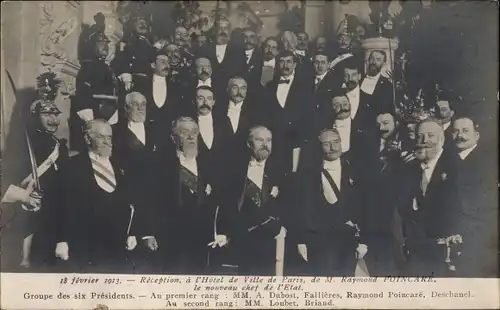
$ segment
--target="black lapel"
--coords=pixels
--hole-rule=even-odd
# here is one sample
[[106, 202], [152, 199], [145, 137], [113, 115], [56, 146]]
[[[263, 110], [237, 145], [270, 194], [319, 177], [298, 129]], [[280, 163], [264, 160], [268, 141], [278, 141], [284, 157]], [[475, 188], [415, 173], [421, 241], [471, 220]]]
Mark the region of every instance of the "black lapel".
[[269, 198], [270, 193], [271, 189], [271, 183], [274, 177], [273, 168], [272, 164], [268, 159], [264, 168], [264, 173], [262, 187], [261, 193], [263, 205], [266, 203]]

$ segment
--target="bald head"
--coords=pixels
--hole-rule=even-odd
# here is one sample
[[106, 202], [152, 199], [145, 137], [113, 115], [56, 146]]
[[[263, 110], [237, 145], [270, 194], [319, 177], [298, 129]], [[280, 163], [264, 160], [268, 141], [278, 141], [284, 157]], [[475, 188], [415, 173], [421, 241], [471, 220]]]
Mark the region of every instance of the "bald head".
[[211, 63], [209, 59], [204, 57], [200, 57], [195, 60], [195, 68], [197, 76], [201, 81], [205, 81], [212, 76], [212, 68]]

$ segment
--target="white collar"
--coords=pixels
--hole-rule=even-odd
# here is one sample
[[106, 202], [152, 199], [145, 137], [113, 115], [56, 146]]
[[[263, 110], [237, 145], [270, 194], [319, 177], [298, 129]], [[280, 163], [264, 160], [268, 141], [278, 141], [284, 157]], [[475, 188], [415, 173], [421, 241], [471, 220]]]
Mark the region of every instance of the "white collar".
[[166, 80], [166, 76], [161, 76], [155, 73], [153, 73], [153, 81], [164, 81]]
[[304, 56], [306, 55], [306, 51], [304, 50], [295, 50], [295, 54], [302, 55], [300, 56]]
[[245, 49], [245, 53], [248, 57], [248, 55], [252, 55], [255, 49], [253, 48], [254, 49], [246, 50]]
[[276, 61], [274, 57], [273, 59], [266, 61], [264, 59], [263, 66], [269, 66], [274, 68], [276, 63]]
[[327, 70], [326, 72], [320, 75], [316, 75], [315, 79], [317, 80], [318, 79], [321, 81], [326, 75], [328, 72]]
[[292, 73], [292, 74], [287, 77], [281, 76], [280, 75], [280, 80], [288, 80], [290, 81], [288, 85], [291, 85], [292, 81], [293, 82], [295, 74], [295, 72]]
[[191, 158], [187, 158], [182, 151], [178, 150], [176, 150], [177, 156], [178, 157], [180, 162], [185, 162], [196, 161], [196, 157]]
[[348, 117], [348, 118], [340, 120], [341, 119], [336, 119], [335, 122], [335, 126], [339, 127], [343, 127], [348, 126], [351, 124], [351, 117]]
[[332, 171], [340, 171], [341, 166], [341, 162], [339, 157], [338, 159], [337, 159], [333, 161], [323, 160], [323, 167], [325, 170]]
[[203, 81], [200, 79], [198, 79], [198, 86], [202, 85], [207, 86], [211, 86], [211, 78], [210, 76], [207, 80]]
[[203, 120], [204, 121], [212, 120], [212, 113], [208, 113], [207, 115], [198, 115], [198, 120], [201, 121]]
[[444, 124], [443, 125], [443, 129], [446, 130], [450, 127], [451, 123], [451, 121], [448, 122]]
[[459, 155], [462, 160], [465, 160], [470, 153], [477, 147], [477, 144], [475, 144], [475, 145], [469, 148], [459, 152]]
[[227, 44], [216, 44], [216, 48], [223, 49], [225, 49], [227, 46]]
[[260, 167], [264, 168], [267, 160], [267, 158], [263, 160], [260, 162], [259, 162], [252, 156], [249, 162], [249, 166], [252, 167]]
[[100, 162], [107, 161], [109, 160], [109, 157], [107, 157], [101, 156], [92, 151], [89, 151], [88, 153], [90, 158], [92, 159]]
[[128, 128], [133, 129], [137, 129], [144, 128], [144, 123], [140, 122], [135, 122], [129, 121], [128, 124]]
[[430, 160], [426, 163], [421, 163], [421, 168], [423, 169], [427, 168], [432, 170], [430, 171], [434, 171], [436, 165], [443, 152], [443, 149], [442, 149], [436, 154], [438, 155], [434, 158]]
[[233, 109], [240, 110], [242, 107], [242, 105], [244, 101], [239, 102], [241, 103], [236, 103], [231, 100], [229, 100], [229, 109]]
[[365, 77], [366, 79], [373, 80], [378, 80], [381, 75], [381, 73], [380, 71], [377, 75], [373, 76], [371, 76], [367, 74]]

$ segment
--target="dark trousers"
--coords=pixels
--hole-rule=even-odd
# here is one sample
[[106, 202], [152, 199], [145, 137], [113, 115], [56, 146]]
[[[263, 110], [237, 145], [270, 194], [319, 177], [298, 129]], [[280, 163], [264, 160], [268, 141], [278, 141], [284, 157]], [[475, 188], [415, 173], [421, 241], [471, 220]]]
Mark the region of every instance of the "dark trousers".
[[258, 229], [251, 232], [245, 233], [235, 240], [235, 250], [237, 251], [238, 271], [239, 275], [250, 275], [271, 276], [275, 276], [276, 258], [276, 243], [275, 236], [271, 235], [266, 231]]
[[370, 276], [394, 276], [398, 275], [398, 271], [396, 267], [396, 259], [395, 261], [397, 245], [393, 237], [389, 234], [374, 234], [367, 237], [365, 241], [368, 247], [368, 251], [365, 257], [364, 257]]
[[329, 276], [333, 277], [346, 276], [354, 276], [356, 265], [356, 252], [357, 243], [354, 235], [349, 232], [331, 230], [331, 231], [315, 234], [307, 244], [307, 251], [309, 275], [314, 276]]

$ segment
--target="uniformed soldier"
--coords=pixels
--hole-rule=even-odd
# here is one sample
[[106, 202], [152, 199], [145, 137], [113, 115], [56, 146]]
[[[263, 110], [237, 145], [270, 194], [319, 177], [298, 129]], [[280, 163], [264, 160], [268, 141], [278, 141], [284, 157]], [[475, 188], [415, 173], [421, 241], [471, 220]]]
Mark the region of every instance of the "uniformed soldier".
[[136, 86], [146, 80], [151, 71], [150, 62], [151, 57], [154, 53], [153, 41], [151, 37], [149, 17], [140, 12], [131, 19], [131, 33], [127, 35], [118, 43], [116, 56], [113, 62], [113, 66], [120, 80], [123, 84], [126, 91], [130, 91], [133, 82]]
[[82, 125], [86, 122], [98, 118], [106, 120], [112, 125], [118, 122], [119, 111], [118, 110], [118, 81], [112, 67], [105, 62], [109, 52], [109, 45], [110, 41], [102, 31], [91, 33], [86, 42], [87, 50], [81, 62], [82, 66], [76, 78], [76, 90], [75, 97], [72, 103], [72, 109], [70, 117], [71, 143], [72, 149], [80, 151], [85, 150], [85, 144], [83, 140]]
[[59, 124], [58, 115], [62, 113], [55, 105], [53, 101], [45, 100], [37, 100], [30, 106], [30, 122], [28, 132], [29, 139], [34, 154], [33, 165], [37, 167], [35, 177], [32, 173], [21, 182], [20, 187], [10, 186], [1, 201], [5, 202], [19, 202], [27, 213], [24, 229], [24, 238], [21, 263], [21, 267], [32, 267], [43, 272], [47, 271], [47, 267], [54, 264], [55, 260], [52, 254], [56, 243], [56, 224], [58, 220], [59, 196], [58, 189], [61, 183], [61, 170], [68, 158], [68, 151], [65, 140], [60, 140], [54, 136]]

